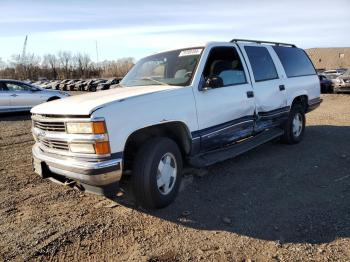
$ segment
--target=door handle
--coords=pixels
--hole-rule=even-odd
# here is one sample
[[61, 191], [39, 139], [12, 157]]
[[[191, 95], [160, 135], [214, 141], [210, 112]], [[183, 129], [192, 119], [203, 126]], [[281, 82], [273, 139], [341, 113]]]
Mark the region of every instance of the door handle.
[[285, 90], [285, 86], [283, 85], [279, 85], [279, 90], [281, 91]]
[[253, 98], [254, 96], [254, 95], [253, 91], [247, 91], [247, 97], [249, 98]]
[[9, 96], [15, 97], [19, 96], [17, 94], [13, 94]]

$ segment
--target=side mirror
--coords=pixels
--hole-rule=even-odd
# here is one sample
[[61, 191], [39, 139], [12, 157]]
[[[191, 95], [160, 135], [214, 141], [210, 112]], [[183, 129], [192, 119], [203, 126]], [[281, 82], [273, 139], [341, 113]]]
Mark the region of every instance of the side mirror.
[[218, 76], [212, 75], [213, 76], [209, 76], [204, 83], [200, 91], [206, 91], [211, 89], [223, 87], [224, 86], [222, 78]]

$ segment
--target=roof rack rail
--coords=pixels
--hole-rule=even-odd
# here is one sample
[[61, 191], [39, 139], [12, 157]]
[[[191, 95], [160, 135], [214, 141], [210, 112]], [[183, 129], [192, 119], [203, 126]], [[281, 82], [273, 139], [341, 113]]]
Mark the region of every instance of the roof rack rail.
[[273, 44], [278, 46], [282, 45], [280, 46], [287, 46], [296, 47], [296, 45], [292, 44], [276, 42], [268, 41], [257, 40], [241, 39], [233, 39], [229, 42], [251, 42], [261, 44]]

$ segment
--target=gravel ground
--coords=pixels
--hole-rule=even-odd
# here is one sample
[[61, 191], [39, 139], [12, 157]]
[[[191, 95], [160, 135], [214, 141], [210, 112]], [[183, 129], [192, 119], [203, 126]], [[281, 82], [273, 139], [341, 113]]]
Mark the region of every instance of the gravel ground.
[[307, 115], [307, 127], [304, 139], [300, 144], [291, 146], [271, 142], [237, 158], [217, 164], [207, 169], [186, 169], [181, 190], [175, 203], [163, 210], [145, 211], [134, 206], [132, 196], [128, 193], [129, 183], [126, 179], [122, 184], [126, 191], [114, 201], [98, 196], [83, 193], [40, 179], [31, 169], [31, 148], [33, 141], [30, 131], [30, 115], [0, 116], [0, 260], [62, 260], [69, 261], [87, 259], [91, 260], [148, 261], [299, 261], [350, 261], [350, 95], [324, 95], [321, 107]]

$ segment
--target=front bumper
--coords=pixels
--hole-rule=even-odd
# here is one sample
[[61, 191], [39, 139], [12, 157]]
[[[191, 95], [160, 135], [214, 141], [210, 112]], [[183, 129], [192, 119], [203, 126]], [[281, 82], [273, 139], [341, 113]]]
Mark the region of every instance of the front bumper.
[[90, 186], [104, 187], [118, 182], [121, 178], [122, 174], [122, 158], [112, 158], [100, 160], [86, 160], [82, 158], [73, 158], [45, 152], [40, 148], [38, 144], [35, 144], [32, 149], [33, 157], [33, 163], [35, 172], [45, 178], [55, 178], [52, 174], [56, 174], [73, 181]]
[[349, 92], [350, 90], [350, 83], [346, 82], [342, 83], [338, 83], [334, 85], [334, 91], [337, 92]]

